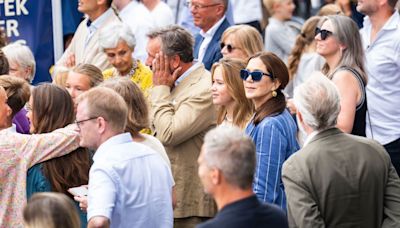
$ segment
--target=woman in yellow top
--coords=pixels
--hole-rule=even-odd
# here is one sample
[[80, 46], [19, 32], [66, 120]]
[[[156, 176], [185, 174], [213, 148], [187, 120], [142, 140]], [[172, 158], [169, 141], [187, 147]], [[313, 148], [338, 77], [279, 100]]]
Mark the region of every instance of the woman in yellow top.
[[107, 56], [108, 60], [114, 67], [107, 69], [103, 72], [104, 79], [106, 80], [110, 78], [119, 76], [128, 77], [139, 86], [147, 98], [149, 90], [152, 86], [152, 71], [139, 60], [133, 58], [132, 56], [136, 43], [135, 37], [129, 27], [123, 24], [113, 24], [106, 27], [99, 32], [99, 45]]

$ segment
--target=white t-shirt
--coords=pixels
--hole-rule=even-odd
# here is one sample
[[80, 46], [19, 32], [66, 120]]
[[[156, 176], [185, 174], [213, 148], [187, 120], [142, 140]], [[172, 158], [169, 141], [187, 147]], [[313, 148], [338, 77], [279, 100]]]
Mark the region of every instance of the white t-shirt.
[[157, 27], [162, 27], [173, 24], [174, 22], [174, 17], [171, 8], [165, 3], [161, 1], [157, 5], [151, 12], [152, 17], [154, 20], [156, 28]]

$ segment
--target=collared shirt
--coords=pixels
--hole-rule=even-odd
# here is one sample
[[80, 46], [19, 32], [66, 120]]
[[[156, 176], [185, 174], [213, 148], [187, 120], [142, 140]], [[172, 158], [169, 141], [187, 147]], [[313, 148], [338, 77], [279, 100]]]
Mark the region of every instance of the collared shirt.
[[372, 29], [372, 25], [369, 17], [365, 17], [364, 22], [364, 27], [360, 31], [366, 55], [366, 67], [368, 75], [368, 83], [366, 87], [368, 110], [366, 121], [366, 131], [367, 137], [372, 138], [384, 145], [400, 138], [400, 47], [400, 17], [397, 10], [389, 19], [377, 34], [375, 40], [371, 42], [370, 36]]
[[199, 62], [202, 62], [205, 54], [205, 52], [214, 35], [220, 26], [223, 22], [225, 18], [225, 16], [224, 16], [215, 24], [206, 32], [205, 33], [202, 29], [200, 32], [200, 34], [204, 39], [201, 44], [199, 48], [199, 52], [198, 59]]
[[0, 227], [11, 227], [16, 228], [23, 227], [23, 217], [22, 212], [26, 202], [26, 186], [27, 170], [34, 165], [58, 156], [61, 156], [76, 149], [79, 145], [79, 135], [74, 131], [75, 126], [69, 126], [69, 127], [57, 130], [51, 133], [35, 135], [25, 135], [12, 132], [11, 128], [0, 130]]
[[174, 86], [176, 87], [188, 76], [195, 70], [201, 66], [203, 64], [200, 62], [194, 62], [194, 64], [186, 71], [174, 82]]
[[86, 46], [94, 34], [102, 25], [107, 19], [108, 18], [114, 13], [112, 8], [110, 8], [106, 11], [96, 19], [92, 22], [88, 24], [90, 24], [88, 27], [88, 34], [85, 40], [85, 44]]
[[158, 153], [148, 147], [132, 141], [130, 133], [123, 133], [110, 138], [102, 144], [97, 150], [93, 158], [94, 162], [90, 170], [89, 177], [88, 212], [88, 221], [95, 216], [102, 216], [107, 217], [110, 221], [110, 227], [173, 227], [172, 194], [173, 179], [171, 172], [168, 166]]

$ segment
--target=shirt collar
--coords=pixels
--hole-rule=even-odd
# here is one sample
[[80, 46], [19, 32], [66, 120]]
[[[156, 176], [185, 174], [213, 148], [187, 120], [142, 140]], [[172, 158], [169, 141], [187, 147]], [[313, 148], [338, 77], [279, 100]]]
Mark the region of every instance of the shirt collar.
[[303, 145], [303, 147], [304, 147], [309, 144], [314, 137], [320, 132], [318, 131], [313, 131], [312, 133], [308, 135]]
[[226, 16], [223, 16], [219, 21], [210, 28], [207, 32], [203, 32], [203, 30], [200, 31], [200, 35], [203, 37], [213, 37], [217, 30], [223, 22], [225, 20]]
[[111, 148], [114, 146], [120, 144], [128, 143], [129, 142], [133, 142], [132, 138], [130, 133], [123, 133], [116, 135], [108, 139], [100, 145], [98, 149], [96, 151], [93, 157], [93, 161], [100, 157], [105, 153], [108, 153], [110, 146]]
[[11, 127], [4, 129], [5, 130], [11, 133], [17, 133], [16, 127], [17, 126], [13, 123]]
[[[393, 30], [398, 28], [400, 20], [400, 15], [398, 11], [396, 10], [384, 25], [381, 30]], [[372, 25], [369, 16], [365, 16], [363, 24], [365, 28], [373, 26]]]
[[202, 64], [202, 63], [195, 61], [193, 65], [187, 70], [174, 82], [174, 86], [176, 87], [177, 86], [189, 75], [195, 70], [201, 66]]
[[96, 19], [89, 24], [88, 28], [96, 30], [102, 26], [107, 19], [108, 18], [113, 14], [113, 12], [112, 8], [110, 8], [106, 11]]

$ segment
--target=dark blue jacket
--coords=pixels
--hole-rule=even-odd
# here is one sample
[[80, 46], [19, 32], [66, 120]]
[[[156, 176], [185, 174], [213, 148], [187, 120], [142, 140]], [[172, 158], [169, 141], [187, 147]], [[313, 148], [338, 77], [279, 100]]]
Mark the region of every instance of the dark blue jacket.
[[[221, 37], [223, 33], [227, 28], [231, 26], [232, 25], [228, 22], [227, 18], [225, 18], [222, 23], [217, 30], [207, 48], [202, 62], [207, 70], [210, 70], [213, 64], [214, 63], [218, 61], [222, 56], [220, 47], [220, 43]], [[201, 44], [203, 40], [203, 37], [199, 34], [197, 34], [195, 38], [194, 54], [194, 58], [198, 60], [199, 49]]]

